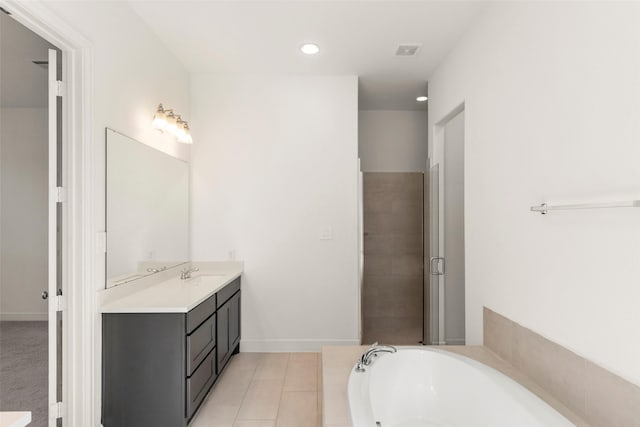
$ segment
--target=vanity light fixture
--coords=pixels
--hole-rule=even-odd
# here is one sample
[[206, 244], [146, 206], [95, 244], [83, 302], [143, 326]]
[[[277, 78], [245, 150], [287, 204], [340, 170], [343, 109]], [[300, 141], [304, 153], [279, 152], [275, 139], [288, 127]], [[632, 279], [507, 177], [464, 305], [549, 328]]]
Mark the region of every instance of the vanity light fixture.
[[193, 142], [190, 132], [190, 128], [187, 122], [182, 119], [180, 115], [175, 113], [172, 109], [165, 109], [160, 103], [153, 118], [152, 125], [161, 132], [166, 131], [174, 136], [179, 143], [192, 144]]
[[428, 98], [427, 96], [418, 96], [416, 99], [416, 101], [421, 102], [425, 102], [429, 99]]
[[182, 143], [188, 144], [192, 144], [194, 142], [190, 133], [190, 129], [187, 122], [184, 122], [183, 128], [183, 132], [178, 136], [178, 141]]
[[157, 129], [161, 131], [163, 131], [165, 128], [167, 124], [167, 118], [166, 111], [163, 107], [162, 104], [159, 104], [158, 108], [153, 118], [152, 125]]
[[319, 46], [317, 44], [313, 43], [304, 43], [300, 48], [300, 49], [304, 54], [309, 55], [313, 55], [317, 54], [320, 50]]
[[184, 125], [187, 123], [178, 115], [176, 118], [176, 130], [174, 133], [176, 138], [180, 141], [184, 137], [185, 133]]
[[170, 133], [175, 135], [177, 131], [177, 116], [172, 112], [174, 111], [169, 111], [167, 115], [167, 123], [164, 129]]

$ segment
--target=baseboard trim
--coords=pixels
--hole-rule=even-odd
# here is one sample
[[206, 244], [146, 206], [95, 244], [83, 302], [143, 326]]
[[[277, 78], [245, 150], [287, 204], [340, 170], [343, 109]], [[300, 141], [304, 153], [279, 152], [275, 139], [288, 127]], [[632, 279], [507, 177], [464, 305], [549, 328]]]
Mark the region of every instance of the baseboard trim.
[[360, 345], [359, 340], [355, 339], [348, 340], [346, 339], [275, 339], [271, 340], [241, 340], [240, 347], [240, 352], [320, 352], [323, 346], [347, 346]]
[[447, 345], [465, 345], [465, 339], [463, 338], [447, 338], [445, 341]]
[[48, 321], [48, 313], [44, 312], [45, 313], [40, 313], [34, 312], [36, 313], [26, 312], [6, 312], [4, 313], [0, 313], [0, 321]]

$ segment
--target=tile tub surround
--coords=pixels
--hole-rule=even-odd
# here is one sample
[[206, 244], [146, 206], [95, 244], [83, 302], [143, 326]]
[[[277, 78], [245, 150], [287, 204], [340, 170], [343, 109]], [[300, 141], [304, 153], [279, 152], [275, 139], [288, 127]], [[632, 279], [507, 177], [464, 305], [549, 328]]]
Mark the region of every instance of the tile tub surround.
[[[328, 346], [322, 348], [322, 360], [321, 364], [322, 376], [322, 401], [323, 427], [351, 427], [347, 389], [348, 379], [356, 361], [369, 346]], [[591, 426], [552, 395], [530, 379], [521, 371], [499, 357], [485, 346], [433, 346], [433, 347], [465, 356], [478, 361], [501, 372], [522, 385], [539, 397], [578, 427], [587, 427]], [[630, 424], [624, 427], [630, 427], [635, 426]]]
[[214, 386], [189, 427], [317, 427], [321, 425], [319, 409], [321, 405], [319, 392], [320, 378], [319, 353], [239, 353], [231, 359], [228, 366]]
[[493, 351], [528, 377], [593, 426], [614, 427], [625, 427], [640, 426], [640, 388], [590, 361], [495, 312], [485, 307], [483, 315], [484, 345]]
[[323, 427], [347, 427], [351, 426], [349, 413], [347, 387], [348, 379], [355, 362], [369, 346], [326, 346], [322, 348], [321, 358], [322, 386], [322, 413]]

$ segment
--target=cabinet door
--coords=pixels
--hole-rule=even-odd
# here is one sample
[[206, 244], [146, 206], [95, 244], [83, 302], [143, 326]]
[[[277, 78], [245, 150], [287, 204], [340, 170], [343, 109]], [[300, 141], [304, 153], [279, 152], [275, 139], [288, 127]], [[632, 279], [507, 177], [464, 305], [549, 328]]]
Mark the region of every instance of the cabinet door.
[[229, 309], [229, 351], [233, 351], [239, 342], [240, 340], [240, 304], [241, 300], [240, 295], [242, 293], [238, 292], [228, 301]]
[[103, 325], [102, 344], [103, 369], [102, 376], [102, 426], [107, 427], [186, 427], [185, 376], [186, 357], [185, 342], [185, 313], [103, 313], [102, 318]]
[[220, 373], [229, 355], [230, 348], [229, 337], [229, 309], [230, 305], [227, 301], [222, 307], [218, 308], [217, 317], [217, 372]]

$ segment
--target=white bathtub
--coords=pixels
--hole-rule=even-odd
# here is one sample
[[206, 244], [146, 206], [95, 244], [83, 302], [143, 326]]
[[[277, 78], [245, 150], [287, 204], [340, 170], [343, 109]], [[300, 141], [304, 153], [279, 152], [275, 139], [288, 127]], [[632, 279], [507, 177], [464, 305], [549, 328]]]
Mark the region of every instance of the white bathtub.
[[433, 426], [478, 427], [540, 427], [573, 426], [570, 422], [539, 398], [517, 383], [494, 369], [471, 359], [442, 350], [425, 348], [404, 348], [393, 354], [380, 354], [364, 372], [351, 372], [348, 385], [348, 394], [352, 427], [429, 427]]

